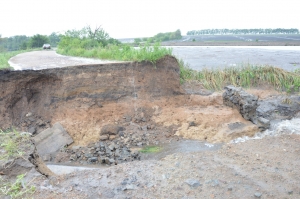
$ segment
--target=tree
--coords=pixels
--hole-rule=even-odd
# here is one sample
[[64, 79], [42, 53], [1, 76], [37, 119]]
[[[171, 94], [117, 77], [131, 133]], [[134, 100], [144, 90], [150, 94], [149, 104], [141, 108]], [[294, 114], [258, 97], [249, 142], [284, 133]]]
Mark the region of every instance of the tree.
[[47, 36], [38, 34], [36, 35], [35, 35], [30, 39], [29, 46], [32, 48], [39, 48], [43, 46], [43, 44], [48, 43], [50, 42], [49, 38]]
[[139, 44], [142, 40], [139, 38], [135, 38], [134, 41], [135, 44], [138, 45], [139, 45]]
[[60, 40], [60, 36], [56, 33], [54, 32], [49, 35], [50, 44], [52, 47], [56, 47]]

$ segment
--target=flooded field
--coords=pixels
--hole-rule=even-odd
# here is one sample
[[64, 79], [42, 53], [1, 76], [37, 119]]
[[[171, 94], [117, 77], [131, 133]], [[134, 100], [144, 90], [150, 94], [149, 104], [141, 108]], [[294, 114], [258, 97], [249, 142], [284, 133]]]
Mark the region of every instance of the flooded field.
[[278, 67], [289, 71], [293, 71], [300, 68], [300, 46], [217, 46], [219, 47], [211, 46], [173, 46], [173, 51], [174, 55], [188, 63], [191, 68], [197, 70], [201, 70], [205, 68], [223, 68], [233, 66], [239, 66], [247, 64], [254, 65], [269, 65]]

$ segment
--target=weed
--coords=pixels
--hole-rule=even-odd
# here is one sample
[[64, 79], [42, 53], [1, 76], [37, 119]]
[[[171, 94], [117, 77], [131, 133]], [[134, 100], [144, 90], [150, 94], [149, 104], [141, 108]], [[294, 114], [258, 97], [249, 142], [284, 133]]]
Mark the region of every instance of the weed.
[[13, 199], [16, 198], [22, 198], [27, 197], [31, 195], [35, 192], [35, 188], [34, 186], [28, 187], [25, 184], [23, 179], [24, 179], [25, 174], [20, 174], [22, 175], [18, 175], [16, 181], [12, 183], [8, 182], [6, 182], [0, 177], [0, 183], [1, 181], [0, 190], [0, 195], [9, 196]]
[[288, 98], [284, 98], [281, 102], [284, 104], [290, 104], [288, 105], [292, 104], [292, 100]]
[[147, 146], [140, 150], [141, 153], [155, 153], [160, 151], [161, 149], [161, 147], [155, 146]]
[[14, 130], [10, 131], [4, 131], [0, 130], [0, 160], [6, 160], [12, 158], [18, 158], [23, 156], [26, 150], [30, 149], [31, 146], [30, 141], [30, 135], [28, 134], [22, 134]]
[[201, 82], [205, 88], [212, 90], [221, 90], [227, 85], [231, 85], [245, 87], [247, 88], [252, 87], [264, 85], [266, 84], [271, 85], [278, 90], [284, 90], [290, 92], [290, 88], [295, 88], [293, 89], [298, 90], [300, 86], [300, 77], [299, 72], [289, 72], [282, 69], [270, 66], [259, 66], [247, 64], [239, 67], [233, 67], [222, 69], [204, 69], [201, 71], [196, 71], [192, 70], [185, 64], [180, 60], [179, 61], [181, 75], [180, 73], [181, 82], [187, 81], [194, 80]]

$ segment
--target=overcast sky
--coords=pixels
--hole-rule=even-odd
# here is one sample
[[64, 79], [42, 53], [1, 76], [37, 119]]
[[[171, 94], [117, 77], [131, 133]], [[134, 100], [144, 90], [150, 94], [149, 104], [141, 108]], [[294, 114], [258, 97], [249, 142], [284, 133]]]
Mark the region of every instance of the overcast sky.
[[161, 0], [54, 0], [1, 0], [0, 19], [0, 34], [4, 37], [19, 35], [24, 35], [31, 36], [35, 34], [43, 34], [48, 35], [54, 32], [62, 32], [71, 29], [80, 29], [86, 25], [90, 25], [93, 27], [100, 25], [108, 32], [111, 37], [118, 38], [124, 38], [147, 37], [152, 36], [160, 32], [168, 32], [180, 29], [184, 36], [188, 30], [195, 30], [211, 28], [300, 28], [300, 16], [299, 7], [300, 3], [296, 0], [274, 0], [270, 1], [262, 0]]

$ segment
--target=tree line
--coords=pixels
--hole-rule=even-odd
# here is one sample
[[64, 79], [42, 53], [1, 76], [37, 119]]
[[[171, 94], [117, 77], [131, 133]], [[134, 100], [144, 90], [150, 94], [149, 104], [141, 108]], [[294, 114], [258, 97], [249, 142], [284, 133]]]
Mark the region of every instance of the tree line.
[[18, 35], [10, 37], [6, 37], [2, 38], [0, 34], [0, 52], [13, 51], [20, 50], [24, 50], [32, 48], [41, 48], [45, 43], [49, 43], [52, 47], [56, 47], [59, 42], [62, 35], [61, 35], [54, 32], [53, 33], [47, 36], [48, 35], [43, 35], [37, 34], [31, 37], [24, 35]]
[[187, 35], [212, 35], [216, 34], [220, 35], [229, 34], [300, 34], [299, 30], [295, 28], [286, 29], [280, 28], [273, 29], [269, 28], [267, 29], [209, 29], [195, 30], [189, 31], [188, 30]]
[[180, 39], [182, 38], [181, 32], [179, 29], [173, 32], [159, 33], [152, 37], [139, 38], [135, 38], [134, 41], [135, 44], [140, 44], [138, 43], [144, 42], [153, 43], [166, 41]]

